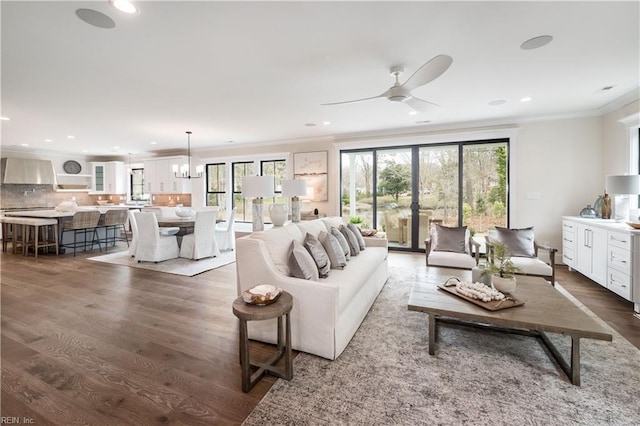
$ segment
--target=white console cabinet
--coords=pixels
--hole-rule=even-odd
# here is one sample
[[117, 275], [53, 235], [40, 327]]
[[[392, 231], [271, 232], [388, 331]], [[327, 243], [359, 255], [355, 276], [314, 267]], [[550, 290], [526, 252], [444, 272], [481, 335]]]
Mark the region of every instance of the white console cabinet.
[[635, 314], [640, 314], [640, 230], [633, 229], [624, 223], [619, 223], [612, 220], [594, 219], [588, 219], [576, 217], [563, 217], [563, 262], [574, 269], [627, 300], [633, 301]]

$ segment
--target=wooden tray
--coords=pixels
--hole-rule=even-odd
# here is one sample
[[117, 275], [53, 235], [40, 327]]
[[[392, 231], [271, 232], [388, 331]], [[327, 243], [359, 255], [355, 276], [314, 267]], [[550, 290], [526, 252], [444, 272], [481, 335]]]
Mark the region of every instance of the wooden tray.
[[498, 301], [484, 302], [480, 300], [471, 298], [462, 294], [458, 293], [456, 287], [454, 286], [445, 287], [443, 284], [439, 284], [438, 287], [439, 289], [456, 296], [466, 300], [474, 304], [490, 311], [496, 311], [510, 308], [524, 305], [524, 301], [509, 299], [502, 301]]

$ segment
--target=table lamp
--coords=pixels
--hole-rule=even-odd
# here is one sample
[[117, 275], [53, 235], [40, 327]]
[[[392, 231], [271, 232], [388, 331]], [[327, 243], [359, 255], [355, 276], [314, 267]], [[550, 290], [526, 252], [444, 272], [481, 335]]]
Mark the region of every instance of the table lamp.
[[287, 197], [291, 197], [291, 218], [292, 222], [300, 222], [301, 213], [301, 209], [299, 196], [306, 195], [306, 181], [302, 179], [285, 179], [282, 183], [282, 194]]
[[[629, 199], [628, 195], [636, 195], [640, 194], [640, 175], [615, 175], [606, 177], [606, 191], [610, 194], [614, 196], [614, 216], [617, 220], [628, 219]], [[616, 196], [623, 196], [621, 201], [619, 204]], [[618, 211], [625, 211], [625, 216], [618, 214]]]
[[263, 206], [263, 197], [272, 197], [274, 194], [274, 176], [244, 176], [242, 179], [242, 195], [246, 198], [253, 198], [253, 207], [252, 211], [253, 227], [253, 231], [255, 232], [264, 230]]

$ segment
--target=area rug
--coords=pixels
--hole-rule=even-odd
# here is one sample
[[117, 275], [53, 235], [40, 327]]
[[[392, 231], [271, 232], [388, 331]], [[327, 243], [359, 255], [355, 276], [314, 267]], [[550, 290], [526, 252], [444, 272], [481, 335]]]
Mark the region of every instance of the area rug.
[[[597, 319], [613, 336], [613, 342], [585, 339], [581, 341], [581, 387], [572, 385], [557, 364], [551, 359], [541, 343], [535, 338], [449, 325], [439, 327], [439, 341], [435, 356], [428, 356], [427, 314], [407, 311], [407, 302], [415, 273], [392, 268], [389, 279], [357, 333], [339, 358], [334, 362], [301, 352], [294, 360], [294, 378], [290, 381], [279, 379], [246, 420], [245, 425], [489, 425], [640, 425], [640, 351], [602, 321]], [[570, 348], [568, 336], [552, 336], [566, 358]], [[428, 275], [427, 268], [420, 268], [417, 273]], [[578, 302], [582, 309], [597, 318], [592, 312]]]
[[226, 251], [213, 258], [208, 258], [197, 260], [192, 260], [183, 258], [171, 259], [157, 263], [149, 262], [137, 262], [126, 250], [100, 256], [88, 258], [88, 260], [126, 266], [185, 276], [193, 276], [235, 262], [235, 251]]

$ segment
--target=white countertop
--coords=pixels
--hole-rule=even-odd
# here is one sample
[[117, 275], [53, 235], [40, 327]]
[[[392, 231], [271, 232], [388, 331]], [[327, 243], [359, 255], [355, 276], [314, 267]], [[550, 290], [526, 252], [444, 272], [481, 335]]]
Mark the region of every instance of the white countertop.
[[[26, 217], [47, 218], [51, 218], [72, 217], [75, 212], [67, 212], [52, 210], [34, 210], [28, 211], [6, 212], [5, 215], [15, 217]], [[107, 210], [116, 209], [129, 209], [129, 206], [113, 205], [115, 206], [82, 206], [78, 207], [77, 211], [85, 211], [98, 210], [102, 214], [106, 213]]]
[[635, 234], [640, 234], [640, 229], [635, 229], [630, 226], [625, 222], [619, 222], [613, 219], [589, 218], [585, 218], [577, 216], [563, 216], [563, 219], [567, 219], [578, 222], [593, 226], [610, 230], [618, 231], [627, 232]]

